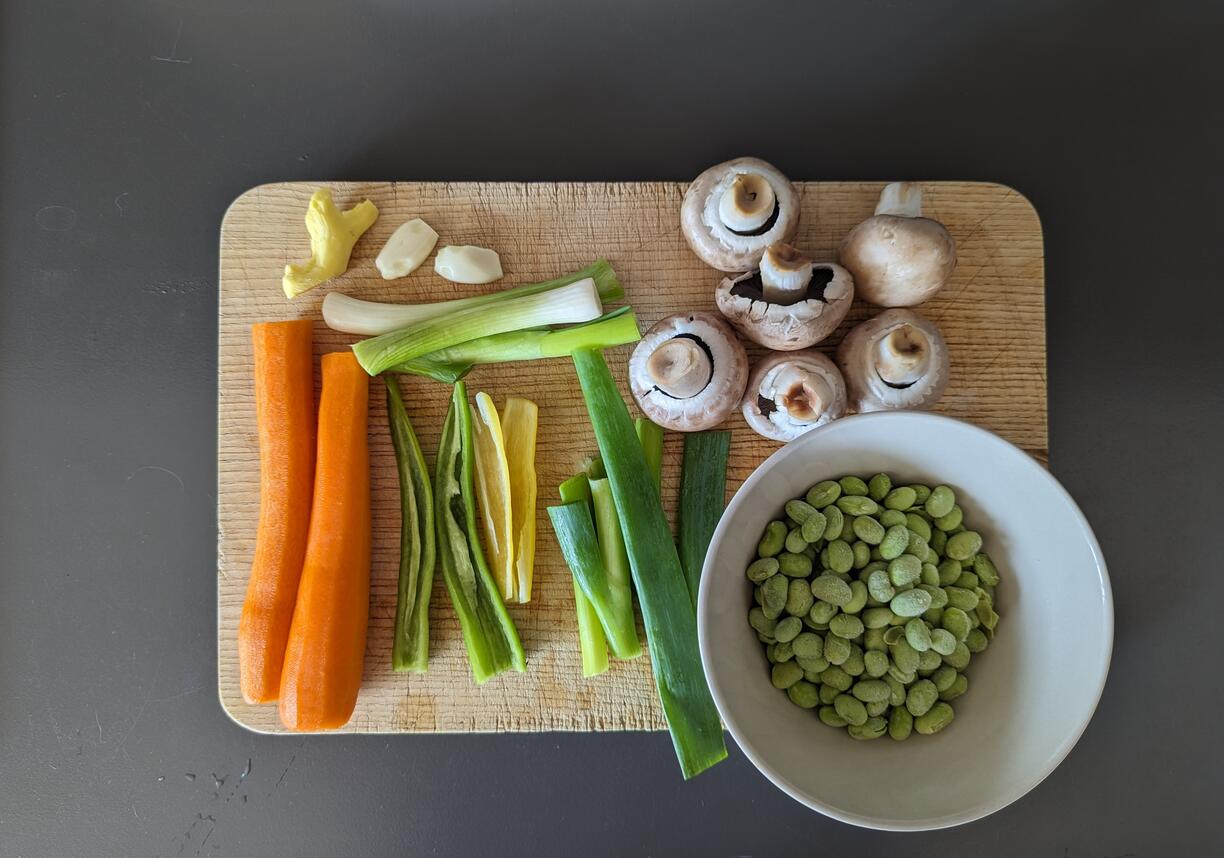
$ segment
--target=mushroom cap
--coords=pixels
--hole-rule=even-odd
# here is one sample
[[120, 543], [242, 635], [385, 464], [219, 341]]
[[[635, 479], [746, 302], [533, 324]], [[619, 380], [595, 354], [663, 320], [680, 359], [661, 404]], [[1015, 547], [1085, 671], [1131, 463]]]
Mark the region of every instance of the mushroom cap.
[[[837, 356], [849, 393], [851, 403], [859, 413], [891, 409], [920, 409], [932, 407], [944, 393], [950, 370], [949, 353], [945, 340], [935, 324], [915, 311], [904, 309], [890, 309], [852, 329], [838, 347]], [[892, 332], [908, 325], [925, 335], [929, 353], [924, 374], [914, 382], [905, 386], [890, 385], [880, 377], [877, 360], [879, 346]]]
[[839, 260], [851, 273], [861, 298], [875, 305], [887, 307], [902, 307], [920, 304], [938, 292], [950, 278], [957, 262], [955, 242], [942, 223], [928, 218], [878, 214], [860, 223], [847, 234], [840, 247]]
[[[728, 417], [742, 398], [748, 374], [748, 356], [730, 327], [714, 313], [695, 311], [668, 316], [651, 327], [636, 346], [629, 360], [629, 384], [634, 397], [644, 414], [660, 426], [679, 431], [702, 431], [716, 426]], [[682, 399], [669, 396], [658, 387], [650, 372], [650, 358], [661, 345], [677, 337], [695, 338], [710, 355], [711, 373], [708, 383], [695, 395]]]
[[716, 303], [719, 310], [735, 328], [751, 340], [772, 350], [791, 351], [807, 348], [825, 339], [839, 326], [851, 306], [855, 292], [855, 282], [845, 267], [832, 263], [815, 263], [806, 299], [787, 305], [763, 301], [760, 277], [756, 271], [724, 279], [716, 290]]
[[[727, 272], [738, 272], [756, 268], [765, 249], [771, 244], [788, 241], [796, 232], [799, 216], [798, 197], [791, 183], [778, 169], [758, 158], [740, 157], [711, 167], [700, 174], [685, 192], [681, 212], [681, 226], [683, 234], [696, 255], [713, 268]], [[762, 178], [768, 183], [775, 196], [776, 215], [751, 234], [740, 234], [729, 229], [720, 216], [720, 206], [724, 193], [735, 184], [736, 177], [743, 174], [753, 174]]]
[[[742, 412], [749, 427], [762, 436], [774, 440], [786, 442], [845, 414], [847, 399], [845, 382], [833, 361], [815, 349], [793, 352], [775, 352], [764, 357], [753, 367], [741, 405]], [[823, 382], [832, 398], [817, 419], [806, 422], [792, 420], [784, 409], [778, 407], [777, 399], [785, 394], [771, 388], [774, 382], [783, 377], [791, 377], [789, 370], [793, 367], [806, 371]]]

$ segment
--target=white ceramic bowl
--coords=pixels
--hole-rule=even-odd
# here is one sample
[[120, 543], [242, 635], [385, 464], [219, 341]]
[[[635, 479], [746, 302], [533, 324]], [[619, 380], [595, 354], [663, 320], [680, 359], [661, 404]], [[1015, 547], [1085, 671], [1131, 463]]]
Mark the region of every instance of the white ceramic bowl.
[[[770, 457], [736, 492], [713, 537], [700, 585], [698, 619], [702, 660], [717, 705], [732, 736], [757, 768], [786, 793], [811, 808], [847, 823], [884, 830], [927, 830], [967, 823], [1003, 808], [1035, 787], [1064, 759], [1086, 727], [1101, 695], [1111, 656], [1113, 628], [1112, 598], [1104, 561], [1092, 531], [1071, 497], [1045, 469], [1013, 445], [971, 424], [921, 412], [880, 412], [838, 420], [805, 434]], [[817, 721], [814, 710], [801, 710], [771, 685], [763, 648], [745, 619], [753, 598], [744, 572], [767, 521], [781, 516], [783, 505], [820, 480], [854, 474], [869, 476], [883, 470], [901, 481], [952, 485], [972, 527], [980, 533], [1003, 578], [996, 595], [1001, 621], [994, 641], [969, 666], [970, 690], [953, 703], [956, 719], [942, 733], [895, 742], [887, 737], [862, 743]]]

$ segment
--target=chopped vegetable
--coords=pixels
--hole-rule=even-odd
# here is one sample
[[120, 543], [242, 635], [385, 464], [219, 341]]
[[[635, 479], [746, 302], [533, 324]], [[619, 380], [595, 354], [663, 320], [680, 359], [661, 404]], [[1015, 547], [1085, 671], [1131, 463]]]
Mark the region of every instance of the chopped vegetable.
[[533, 581], [536, 535], [537, 480], [535, 466], [538, 420], [538, 407], [534, 402], [518, 397], [507, 398], [501, 421], [509, 467], [512, 517], [512, 542], [514, 554], [515, 601], [525, 603], [530, 601]]
[[477, 531], [474, 500], [472, 419], [463, 382], [457, 382], [454, 388], [451, 405], [443, 429], [436, 462], [435, 502], [439, 558], [447, 590], [460, 621], [473, 675], [477, 683], [482, 683], [508, 669], [523, 671], [526, 665], [521, 642], [484, 558]]
[[367, 438], [368, 378], [350, 353], [329, 353], [322, 357], [322, 392], [319, 406], [317, 458], [308, 542], [284, 659], [278, 712], [284, 725], [292, 730], [321, 730], [342, 727], [351, 717], [361, 684], [369, 610], [371, 539], [370, 480]]
[[656, 487], [661, 492], [661, 480], [663, 445], [663, 428], [644, 417], [638, 417], [635, 422], [635, 430], [644, 453], [648, 467], [654, 476]]
[[396, 455], [401, 497], [400, 566], [392, 647], [392, 666], [395, 671], [424, 672], [427, 667], [429, 647], [429, 610], [436, 556], [435, 529], [432, 489], [421, 449], [404, 406], [398, 385], [391, 377], [384, 376], [388, 394], [387, 404], [391, 438]]
[[690, 778], [727, 757], [720, 719], [706, 683], [699, 654], [695, 616], [676, 549], [655, 484], [623, 399], [601, 353], [595, 350], [578, 349], [573, 358], [621, 523], [632, 574], [642, 611], [657, 688], [684, 777]]
[[353, 247], [362, 234], [374, 223], [378, 216], [378, 209], [367, 199], [351, 209], [342, 212], [335, 206], [329, 189], [321, 188], [314, 192], [309, 203], [305, 219], [311, 245], [311, 257], [305, 264], [286, 264], [282, 286], [287, 297], [293, 298], [344, 272], [347, 268]]
[[463, 377], [474, 365], [567, 356], [577, 347], [605, 348], [640, 340], [636, 318], [628, 306], [609, 312], [595, 321], [550, 331], [531, 330], [510, 332], [476, 339], [430, 353], [391, 368], [392, 372], [412, 373], [451, 383]]
[[609, 302], [623, 298], [623, 289], [607, 260], [599, 260], [583, 270], [549, 281], [525, 285], [485, 295], [455, 300], [412, 305], [370, 302], [357, 299], [336, 292], [328, 293], [323, 302], [323, 315], [325, 323], [334, 330], [368, 336], [388, 333], [456, 312], [524, 296], [547, 292], [589, 278], [594, 280], [602, 301]]
[[[607, 642], [598, 616], [592, 604], [585, 596], [578, 581], [577, 576], [573, 576], [573, 582], [583, 677], [588, 678], [605, 672], [609, 668]], [[588, 509], [591, 498], [588, 480], [585, 474], [579, 474], [562, 483], [558, 490], [563, 504], [580, 504]]]
[[631, 573], [620, 522], [608, 478], [590, 478], [590, 487], [596, 534], [603, 565], [607, 594], [598, 599], [592, 598], [604, 624], [605, 635], [614, 655], [620, 659], [638, 658], [642, 651], [637, 636], [633, 607]]
[[308, 319], [258, 324], [252, 327], [254, 358], [255, 401], [260, 453], [260, 508], [254, 558], [238, 631], [238, 645], [241, 691], [247, 703], [262, 703], [277, 700], [284, 656], [307, 544], [315, 460], [315, 416], [313, 377], [312, 324]]
[[428, 353], [476, 338], [545, 325], [574, 323], [590, 321], [602, 315], [602, 308], [594, 279], [588, 278], [544, 293], [525, 295], [465, 309], [396, 331], [356, 343], [352, 350], [369, 374], [376, 375], [396, 365]]
[[394, 231], [375, 260], [375, 264], [383, 278], [389, 280], [406, 276], [420, 266], [432, 251], [438, 239], [438, 234], [424, 221], [419, 218], [415, 218], [404, 223]]
[[710, 542], [724, 508], [726, 471], [731, 437], [730, 431], [685, 433], [679, 504], [679, 554], [692, 601], [696, 607], [701, 572]]
[[445, 246], [439, 251], [435, 261], [435, 272], [444, 278], [453, 282], [468, 284], [485, 284], [493, 282], [501, 278], [503, 274], [498, 254], [492, 249], [470, 246]]
[[475, 397], [473, 416], [474, 455], [476, 470], [476, 490], [484, 538], [485, 551], [492, 573], [504, 600], [514, 602], [516, 593], [514, 564], [513, 525], [510, 474], [501, 422], [492, 398], [487, 393], [479, 392]]

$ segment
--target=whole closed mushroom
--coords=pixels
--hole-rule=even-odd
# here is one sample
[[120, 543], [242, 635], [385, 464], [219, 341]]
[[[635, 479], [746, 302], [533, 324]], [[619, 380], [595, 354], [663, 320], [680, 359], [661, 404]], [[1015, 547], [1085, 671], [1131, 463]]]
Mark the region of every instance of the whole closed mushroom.
[[852, 329], [839, 345], [837, 356], [849, 393], [851, 403], [860, 413], [890, 409], [919, 409], [932, 407], [943, 394], [949, 376], [949, 354], [945, 340], [934, 323], [912, 310], [890, 309]]
[[668, 316], [650, 328], [635, 348], [629, 360], [629, 381], [634, 398], [647, 417], [661, 426], [679, 431], [700, 431], [714, 427], [726, 419], [740, 401], [747, 378], [748, 362], [746, 352], [729, 326], [716, 315], [708, 312], [691, 312]]
[[957, 262], [955, 242], [942, 223], [921, 216], [922, 190], [915, 184], [901, 182], [887, 185], [882, 192], [873, 216], [855, 226], [841, 243], [838, 261], [851, 272], [860, 297], [872, 304], [887, 307], [914, 306], [927, 300], [939, 291], [951, 277]]
[[837, 328], [850, 308], [854, 295], [854, 283], [848, 271], [835, 263], [816, 263], [790, 245], [776, 244], [768, 248], [761, 259], [759, 271], [724, 279], [716, 291], [716, 302], [720, 311], [736, 329], [753, 341], [774, 350], [789, 351], [807, 348], [823, 340]]
[[789, 441], [810, 430], [844, 415], [846, 410], [846, 388], [841, 375], [832, 361], [817, 350], [773, 353], [761, 359], [753, 368], [741, 406], [746, 422], [757, 433], [772, 440]]
[[742, 157], [713, 166], [702, 173], [691, 183], [684, 196], [681, 212], [681, 226], [683, 234], [696, 255], [713, 268], [727, 272], [739, 272], [757, 268], [766, 248], [775, 243], [789, 241], [797, 229], [799, 214], [798, 198], [791, 183], [777, 168], [757, 158]]

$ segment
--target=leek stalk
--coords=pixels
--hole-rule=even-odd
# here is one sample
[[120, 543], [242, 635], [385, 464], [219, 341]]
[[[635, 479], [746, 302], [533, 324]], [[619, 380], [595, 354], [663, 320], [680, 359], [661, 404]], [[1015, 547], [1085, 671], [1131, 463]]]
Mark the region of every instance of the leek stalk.
[[731, 433], [725, 431], [686, 433], [684, 439], [679, 508], [679, 553], [692, 602], [696, 606], [701, 573], [711, 538], [724, 509], [725, 485]]
[[[583, 677], [588, 678], [601, 674], [608, 669], [608, 646], [597, 614], [593, 605], [583, 592], [576, 575], [572, 575], [575, 600]], [[571, 504], [587, 508], [589, 518], [589, 503], [591, 498], [588, 479], [584, 474], [579, 474], [562, 483], [558, 489], [563, 505]]]

